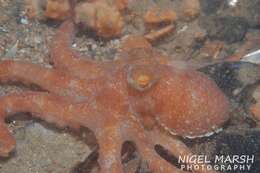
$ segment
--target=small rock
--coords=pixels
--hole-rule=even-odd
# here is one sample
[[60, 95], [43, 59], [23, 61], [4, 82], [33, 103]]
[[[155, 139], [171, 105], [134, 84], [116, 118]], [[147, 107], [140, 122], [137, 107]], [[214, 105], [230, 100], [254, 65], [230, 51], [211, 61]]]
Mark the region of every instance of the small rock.
[[29, 24], [29, 22], [27, 18], [21, 18], [20, 21], [20, 23], [25, 25]]
[[17, 52], [18, 48], [19, 41], [17, 40], [15, 44], [9, 49], [5, 55], [5, 57], [15, 57]]
[[115, 39], [114, 41], [113, 39], [111, 43], [113, 48], [119, 48], [120, 46], [120, 40], [119, 39]]
[[122, 34], [124, 26], [124, 21], [122, 16], [119, 10], [115, 5], [110, 5], [108, 2], [104, 1], [95, 1], [93, 2], [83, 2], [76, 5], [75, 10], [75, 20], [76, 24], [80, 24], [83, 26], [83, 30], [87, 28], [93, 30], [97, 35], [107, 39], [107, 38], [111, 38], [120, 36]]
[[47, 1], [35, 0], [25, 0], [24, 5], [25, 3], [25, 9], [27, 17], [31, 19], [33, 18], [42, 19], [44, 18], [44, 8], [46, 8]]
[[26, 15], [30, 18], [43, 19], [48, 18], [58, 20], [63, 20], [70, 16], [70, 5], [68, 0], [43, 0], [45, 1], [39, 0], [25, 0], [25, 5]]
[[91, 44], [91, 50], [93, 50], [97, 49], [97, 45], [95, 44]]
[[144, 22], [148, 25], [159, 25], [163, 23], [173, 23], [176, 19], [177, 17], [175, 11], [174, 11], [170, 9], [160, 9], [159, 7], [155, 6], [149, 9], [144, 16]]
[[198, 0], [184, 0], [180, 1], [182, 2], [180, 6], [181, 9], [180, 18], [184, 18], [182, 19], [189, 21], [197, 17], [200, 13], [200, 1]]
[[77, 44], [75, 43], [71, 45], [73, 46], [71, 47], [76, 48], [77, 46]]
[[228, 0], [228, 5], [232, 7], [236, 7], [236, 6], [238, 2], [238, 0]]
[[[63, 20], [70, 16], [71, 11], [70, 10], [70, 4], [69, 0], [47, 0], [47, 3], [45, 8], [45, 13], [44, 13], [46, 17], [52, 19]], [[41, 3], [43, 3], [42, 1]]]
[[155, 31], [152, 31], [147, 34], [144, 36], [149, 42], [154, 43], [159, 40], [165, 37], [170, 35], [171, 34], [175, 31], [175, 26], [171, 24], [171, 25], [166, 26]]
[[8, 33], [6, 32], [8, 32], [7, 29], [3, 28], [5, 27], [0, 27], [0, 32]]
[[43, 40], [42, 39], [40, 36], [36, 36], [35, 35], [34, 40], [36, 44], [41, 44]]

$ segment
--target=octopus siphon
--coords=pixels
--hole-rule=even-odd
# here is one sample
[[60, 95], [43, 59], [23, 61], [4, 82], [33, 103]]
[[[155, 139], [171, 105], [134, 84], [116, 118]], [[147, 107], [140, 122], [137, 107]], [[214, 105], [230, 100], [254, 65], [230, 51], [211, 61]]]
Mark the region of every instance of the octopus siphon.
[[[29, 112], [34, 116], [47, 122], [56, 124], [60, 128], [68, 127], [75, 129], [86, 127], [92, 130], [96, 137], [99, 147], [99, 154], [98, 161], [101, 173], [124, 173], [121, 161], [121, 154], [122, 146], [125, 141], [133, 141], [141, 158], [152, 172], [161, 173], [183, 173], [187, 171], [179, 169], [160, 156], [155, 149], [155, 145], [160, 145], [176, 157], [187, 155], [192, 155], [192, 151], [177, 137], [192, 138], [208, 136], [218, 131], [229, 118], [230, 105], [227, 98], [212, 80], [201, 72], [172, 65], [170, 59], [152, 47], [146, 39], [140, 36], [130, 36], [122, 43], [122, 47], [118, 51], [117, 60], [106, 62], [95, 61], [88, 57], [82, 57], [70, 48], [76, 31], [75, 25], [71, 20], [67, 20], [60, 26], [52, 43], [50, 53], [53, 63], [53, 67], [47, 68], [34, 64], [9, 60], [0, 61], [0, 82], [20, 82], [26, 84], [33, 84], [39, 86], [44, 91], [28, 91], [4, 96], [0, 98], [0, 156], [7, 157], [15, 148], [15, 140], [5, 122], [6, 118], [19, 112]], [[210, 172], [202, 169], [198, 172]]]

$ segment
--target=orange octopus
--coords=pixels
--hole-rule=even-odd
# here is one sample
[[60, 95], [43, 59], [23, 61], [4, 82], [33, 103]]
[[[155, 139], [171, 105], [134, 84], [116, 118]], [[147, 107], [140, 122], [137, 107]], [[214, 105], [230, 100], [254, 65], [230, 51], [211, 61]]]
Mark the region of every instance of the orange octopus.
[[[82, 127], [87, 127], [93, 131], [99, 145], [99, 157], [100, 173], [124, 173], [121, 161], [121, 154], [122, 144], [126, 141], [134, 142], [141, 157], [151, 171], [158, 173], [182, 173], [187, 172], [177, 168], [158, 155], [155, 150], [155, 145], [162, 146], [175, 156], [192, 155], [190, 149], [176, 137], [194, 137], [207, 136], [220, 129], [223, 124], [229, 117], [229, 104], [228, 100], [212, 80], [198, 71], [172, 66], [168, 57], [164, 56], [157, 51], [142, 37], [128, 37], [119, 52], [117, 60], [109, 62], [97, 62], [89, 58], [82, 58], [70, 48], [75, 32], [74, 23], [69, 20], [63, 23], [57, 33], [50, 52], [54, 64], [53, 68], [46, 68], [30, 63], [11, 61], [0, 61], [0, 82], [21, 82], [27, 84], [36, 84], [45, 91], [34, 91], [8, 95], [0, 98], [0, 156], [7, 156], [15, 147], [15, 141], [8, 129], [4, 120], [9, 116], [19, 112], [30, 112], [34, 116], [61, 127], [69, 127], [75, 129]], [[202, 169], [198, 172], [210, 172]]]

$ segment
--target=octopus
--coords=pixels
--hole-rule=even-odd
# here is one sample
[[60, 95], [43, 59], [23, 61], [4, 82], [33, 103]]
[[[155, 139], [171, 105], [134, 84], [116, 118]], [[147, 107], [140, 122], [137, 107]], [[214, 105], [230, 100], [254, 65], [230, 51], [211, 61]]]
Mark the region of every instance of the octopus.
[[[117, 58], [113, 61], [102, 62], [93, 60], [89, 57], [82, 57], [75, 51], [71, 47], [76, 31], [76, 26], [71, 20], [67, 20], [60, 26], [52, 43], [50, 53], [53, 66], [47, 68], [36, 64], [9, 60], [0, 61], [0, 79], [1, 83], [19, 82], [25, 84], [33, 84], [39, 86], [43, 90], [35, 91], [26, 91], [19, 93], [8, 94], [0, 98], [0, 156], [8, 157], [15, 148], [16, 143], [5, 121], [7, 117], [20, 112], [29, 112], [32, 116], [54, 124], [58, 127], [63, 128], [68, 127], [76, 130], [82, 127], [88, 127], [95, 135], [97, 140], [99, 156], [98, 161], [101, 173], [123, 173], [124, 171], [121, 161], [121, 152], [123, 143], [127, 141], [133, 142], [142, 160], [152, 172], [161, 173], [183, 173], [187, 171], [179, 169], [159, 155], [155, 149], [156, 145], [162, 146], [175, 157], [193, 155], [192, 151], [182, 142], [181, 138], [192, 138], [208, 136], [220, 130], [225, 122], [229, 119], [229, 111], [230, 105], [228, 99], [209, 77], [198, 71], [172, 64], [171, 59], [156, 50], [143, 36], [130, 36], [122, 42], [122, 46], [118, 51]], [[202, 163], [199, 172], [211, 172], [202, 169]]]

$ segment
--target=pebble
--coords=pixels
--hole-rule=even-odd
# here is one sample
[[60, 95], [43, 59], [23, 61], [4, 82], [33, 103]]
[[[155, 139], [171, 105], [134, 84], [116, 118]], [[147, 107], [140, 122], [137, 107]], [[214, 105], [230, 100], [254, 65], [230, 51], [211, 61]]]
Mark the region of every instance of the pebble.
[[229, 6], [234, 7], [237, 5], [238, 1], [239, 0], [228, 0], [228, 2]]
[[77, 46], [77, 44], [75, 43], [71, 45], [73, 46], [71, 47], [76, 48]]
[[149, 9], [144, 16], [144, 22], [148, 25], [158, 25], [164, 23], [173, 23], [177, 18], [175, 11], [174, 11], [171, 9], [162, 9], [156, 6]]
[[97, 45], [95, 44], [91, 44], [91, 50], [93, 50], [97, 49]]
[[35, 35], [34, 40], [36, 44], [41, 44], [43, 40], [42, 39], [40, 36], [36, 36]]
[[201, 10], [200, 5], [200, 1], [198, 0], [183, 0], [180, 2], [182, 2], [180, 6], [181, 11], [180, 16], [180, 18], [182, 18], [187, 21], [190, 21], [197, 17], [200, 13]]
[[29, 24], [29, 22], [27, 18], [21, 18], [20, 21], [20, 23], [25, 25]]
[[5, 57], [15, 57], [17, 52], [18, 48], [19, 41], [17, 40], [15, 44], [9, 49], [5, 55]]
[[120, 46], [120, 44], [121, 44], [119, 39], [116, 39], [112, 41], [112, 43], [111, 41], [112, 47], [117, 48], [121, 47]]
[[4, 32], [7, 33], [8, 32], [5, 28], [0, 26], [0, 32]]

